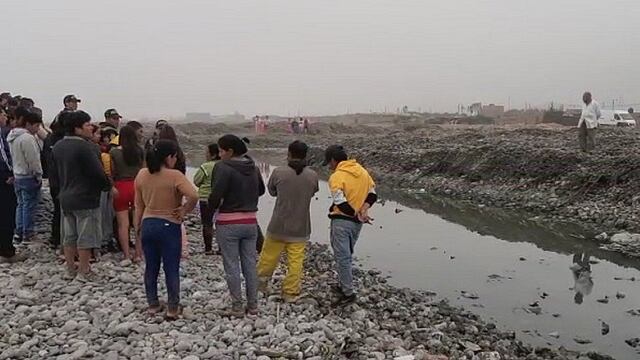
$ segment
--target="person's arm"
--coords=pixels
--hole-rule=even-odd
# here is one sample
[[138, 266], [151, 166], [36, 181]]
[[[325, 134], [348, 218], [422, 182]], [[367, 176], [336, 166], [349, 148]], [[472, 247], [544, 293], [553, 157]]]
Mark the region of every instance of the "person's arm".
[[139, 182], [139, 178], [140, 174], [139, 173], [134, 182], [135, 190], [135, 216], [134, 214], [136, 220], [133, 224], [137, 225], [137, 229], [135, 229], [136, 233], [136, 239], [140, 239], [141, 228], [143, 216], [146, 208], [143, 200], [142, 193], [142, 189]]
[[277, 173], [278, 172], [274, 171], [269, 179], [267, 186], [269, 194], [274, 197], [277, 197]]
[[223, 163], [217, 163], [214, 168], [212, 174], [212, 190], [208, 200], [208, 203], [211, 209], [215, 210], [218, 209], [224, 196], [228, 190], [230, 181], [230, 176]]
[[367, 196], [363, 205], [358, 212], [358, 218], [361, 222], [366, 223], [370, 223], [373, 219], [368, 215], [368, 211], [377, 201], [378, 197], [375, 188], [375, 183], [369, 175], [369, 191]]
[[266, 190], [264, 181], [260, 172], [258, 168], [256, 168], [256, 170], [258, 178], [259, 183], [258, 184], [258, 195], [261, 196], [265, 194]]
[[332, 204], [336, 207], [344, 214], [348, 216], [355, 216], [356, 212], [353, 208], [348, 202], [346, 196], [344, 192], [344, 187], [342, 183], [334, 177], [329, 178], [329, 184], [332, 200]]
[[111, 187], [111, 183], [105, 172], [100, 159], [96, 154], [93, 149], [91, 144], [87, 143], [87, 149], [81, 150], [82, 163], [77, 166], [82, 166], [85, 171], [84, 173], [93, 178], [98, 187], [103, 190], [107, 190]]
[[314, 171], [313, 170], [314, 175], [314, 179], [315, 185], [314, 192], [312, 193], [317, 194], [315, 193], [319, 192], [319, 179], [317, 173]]
[[598, 103], [595, 103], [594, 110], [596, 114], [596, 120], [599, 120], [602, 116], [600, 106]]
[[185, 175], [181, 174], [176, 181], [176, 185], [178, 192], [187, 200], [178, 210], [177, 214], [179, 219], [183, 220], [185, 216], [193, 210], [198, 202], [199, 198], [196, 189], [189, 181]]
[[29, 171], [33, 175], [34, 175], [41, 180], [43, 173], [42, 169], [41, 160], [40, 148], [37, 141], [38, 141], [35, 135], [29, 137], [27, 141], [21, 143], [20, 147], [25, 157]]
[[206, 177], [205, 170], [204, 172], [203, 166], [200, 166], [196, 172], [193, 179], [194, 185], [198, 187], [202, 186]]

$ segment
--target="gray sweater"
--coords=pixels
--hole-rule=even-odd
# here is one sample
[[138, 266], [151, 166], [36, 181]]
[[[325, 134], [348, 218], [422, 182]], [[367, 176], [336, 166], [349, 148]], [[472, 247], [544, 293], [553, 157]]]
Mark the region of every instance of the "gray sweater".
[[16, 178], [27, 177], [32, 177], [41, 178], [43, 173], [40, 154], [41, 150], [38, 141], [35, 136], [23, 128], [15, 128], [7, 135], [7, 142], [9, 143], [13, 164], [13, 173]]
[[267, 230], [268, 237], [277, 240], [288, 242], [303, 242], [309, 240], [311, 232], [310, 209], [310, 201], [319, 189], [317, 173], [309, 168], [300, 166], [294, 162], [287, 166], [278, 167], [274, 170], [269, 180], [267, 187], [270, 194], [277, 197], [271, 220]]

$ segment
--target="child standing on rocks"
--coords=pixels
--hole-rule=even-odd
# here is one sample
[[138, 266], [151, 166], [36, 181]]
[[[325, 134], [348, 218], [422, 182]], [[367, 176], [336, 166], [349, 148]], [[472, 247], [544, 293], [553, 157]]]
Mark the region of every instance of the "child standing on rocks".
[[232, 315], [237, 316], [244, 315], [241, 287], [240, 268], [246, 283], [246, 289], [247, 303], [246, 312], [251, 315], [257, 314], [257, 282], [256, 259], [257, 223], [258, 199], [265, 191], [265, 187], [259, 170], [252, 159], [246, 156], [247, 147], [244, 141], [233, 135], [225, 135], [218, 140], [219, 152], [222, 160], [215, 164], [211, 196], [209, 198], [209, 207], [218, 211], [216, 218], [217, 241], [221, 249], [227, 283], [232, 299]]
[[300, 295], [306, 245], [311, 235], [310, 206], [311, 198], [319, 191], [317, 173], [306, 166], [306, 159], [308, 147], [305, 143], [296, 140], [288, 146], [288, 165], [276, 168], [271, 175], [267, 186], [269, 193], [277, 198], [258, 265], [258, 274], [261, 291], [266, 292], [269, 281], [278, 264], [282, 250], [287, 253], [287, 274], [283, 282], [282, 295], [285, 302], [295, 302]]
[[141, 239], [146, 263], [144, 279], [149, 314], [156, 314], [162, 311], [162, 307], [158, 299], [157, 284], [161, 262], [165, 273], [166, 286], [168, 295], [168, 307], [165, 318], [172, 320], [178, 318], [181, 312], [180, 303], [180, 288], [179, 269], [182, 252], [181, 231], [181, 225], [186, 215], [192, 211], [198, 202], [198, 195], [195, 188], [181, 172], [174, 169], [177, 161], [178, 147], [175, 142], [168, 140], [159, 140], [148, 150], [146, 158], [147, 168], [141, 169], [135, 180], [135, 215], [137, 223], [141, 224], [140, 234], [136, 237]]
[[[205, 255], [211, 255], [215, 254], [212, 248], [213, 234], [213, 222], [214, 212], [208, 204], [208, 199], [211, 193], [212, 177], [213, 169], [217, 161], [220, 160], [219, 152], [217, 144], [210, 144], [207, 146], [206, 157], [206, 161], [199, 167], [194, 176], [194, 183], [198, 188], [198, 194], [200, 198], [199, 204], [205, 250]], [[220, 254], [219, 249], [217, 254]]]
[[323, 166], [328, 165], [333, 172], [329, 179], [329, 183], [332, 199], [329, 216], [331, 220], [330, 239], [338, 275], [338, 286], [335, 290], [339, 293], [339, 299], [332, 305], [337, 306], [347, 305], [355, 302], [356, 298], [353, 286], [352, 259], [354, 251], [363, 223], [370, 223], [372, 219], [368, 216], [368, 210], [377, 200], [374, 181], [366, 170], [354, 160], [349, 160], [345, 149], [339, 145], [333, 145], [326, 148]]

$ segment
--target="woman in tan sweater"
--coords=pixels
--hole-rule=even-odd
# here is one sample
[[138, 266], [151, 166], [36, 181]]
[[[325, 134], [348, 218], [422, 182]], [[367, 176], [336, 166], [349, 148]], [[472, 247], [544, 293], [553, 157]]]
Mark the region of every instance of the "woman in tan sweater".
[[197, 191], [184, 174], [174, 168], [177, 161], [178, 146], [175, 142], [168, 140], [159, 140], [149, 150], [146, 157], [147, 167], [140, 170], [135, 180], [136, 218], [141, 225], [140, 236], [146, 263], [144, 279], [149, 314], [156, 314], [162, 311], [157, 292], [157, 283], [161, 262], [163, 265], [168, 295], [168, 307], [165, 318], [172, 320], [177, 318], [181, 313], [180, 300], [180, 289], [179, 270], [182, 251], [181, 234], [181, 225], [185, 216], [193, 210], [198, 201]]

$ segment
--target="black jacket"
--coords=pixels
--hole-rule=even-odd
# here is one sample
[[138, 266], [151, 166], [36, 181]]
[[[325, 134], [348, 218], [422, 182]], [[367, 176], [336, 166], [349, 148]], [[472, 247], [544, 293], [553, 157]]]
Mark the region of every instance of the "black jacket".
[[58, 142], [52, 149], [52, 158], [56, 168], [49, 176], [59, 185], [60, 191], [58, 197], [63, 211], [87, 210], [98, 208], [100, 204], [100, 198], [101, 192], [109, 188], [110, 182], [105, 173], [100, 160], [97, 146], [79, 137], [67, 136]]
[[265, 193], [265, 186], [261, 175], [253, 160], [246, 156], [240, 159], [220, 161], [214, 166], [212, 178], [212, 192], [209, 198], [209, 206], [213, 209], [218, 209], [220, 213], [243, 212], [256, 212], [258, 209], [258, 198]]

